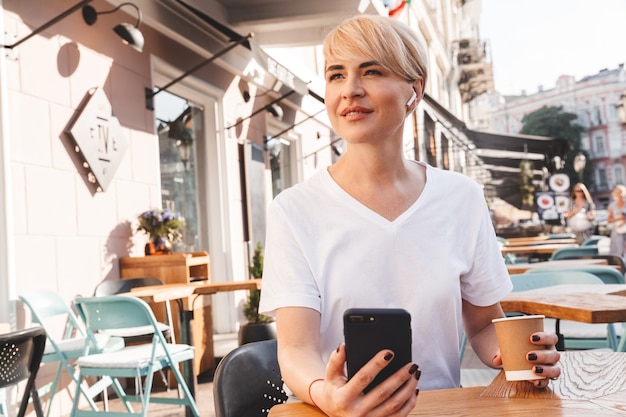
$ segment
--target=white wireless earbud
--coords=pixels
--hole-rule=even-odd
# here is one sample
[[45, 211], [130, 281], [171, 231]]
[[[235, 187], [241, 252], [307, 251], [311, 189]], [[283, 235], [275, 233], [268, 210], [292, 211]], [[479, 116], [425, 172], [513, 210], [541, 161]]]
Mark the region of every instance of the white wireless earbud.
[[407, 101], [406, 106], [408, 107], [417, 99], [417, 95], [415, 91], [413, 89], [413, 93], [409, 100]]

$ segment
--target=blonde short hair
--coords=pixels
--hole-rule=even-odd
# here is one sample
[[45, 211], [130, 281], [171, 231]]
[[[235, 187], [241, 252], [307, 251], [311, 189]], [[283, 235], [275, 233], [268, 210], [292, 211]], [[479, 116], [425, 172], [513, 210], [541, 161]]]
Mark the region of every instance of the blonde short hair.
[[358, 15], [344, 21], [327, 35], [324, 41], [323, 51], [326, 62], [339, 59], [348, 59], [356, 57], [369, 57], [389, 69], [409, 82], [413, 82], [421, 78], [425, 85], [427, 77], [426, 54], [415, 32], [407, 25], [400, 21], [385, 16], [375, 15]]

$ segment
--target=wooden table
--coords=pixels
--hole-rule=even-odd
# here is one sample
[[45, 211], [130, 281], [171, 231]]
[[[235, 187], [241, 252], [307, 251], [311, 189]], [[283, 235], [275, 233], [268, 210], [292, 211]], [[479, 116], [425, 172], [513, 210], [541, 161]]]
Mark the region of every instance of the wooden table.
[[573, 284], [571, 285], [558, 285], [526, 291], [513, 292], [504, 297], [500, 303], [505, 312], [521, 312], [531, 314], [542, 314], [548, 317], [590, 323], [611, 323], [626, 322], [626, 284], [599, 284], [581, 285]]
[[[153, 303], [175, 301], [178, 303], [180, 336], [180, 343], [191, 345], [193, 346], [193, 335], [191, 329], [191, 321], [193, 318], [193, 302], [189, 303], [188, 308], [184, 307], [183, 300], [193, 295], [198, 296], [215, 294], [219, 292], [242, 290], [260, 289], [261, 285], [261, 279], [253, 279], [244, 281], [211, 283], [204, 281], [199, 281], [186, 284], [171, 284], [155, 286], [150, 286], [134, 288], [127, 294], [138, 297], [149, 303]], [[192, 396], [195, 396], [196, 388], [196, 379], [194, 373], [192, 361], [187, 361], [182, 364], [182, 372], [189, 389]], [[186, 406], [186, 415], [191, 417], [191, 410]], [[213, 345], [212, 334], [208, 343]]]
[[[588, 417], [605, 416], [624, 416], [626, 412], [626, 353], [620, 353], [601, 351], [571, 351], [562, 353], [561, 360], [562, 375], [558, 380], [550, 382], [550, 387], [545, 390], [536, 389], [532, 384], [523, 381], [509, 382], [505, 380], [503, 373], [498, 374], [489, 386], [428, 391], [420, 392], [416, 406], [409, 416], [450, 417], [480, 416], [485, 417], [560, 416]], [[289, 403], [272, 407], [268, 417], [321, 417], [325, 415], [318, 409], [303, 403]]]
[[575, 239], [575, 234], [566, 234], [564, 235], [558, 235], [559, 237], [550, 236], [546, 235], [536, 236], [514, 237], [510, 238], [506, 238], [506, 243], [524, 243], [528, 242], [529, 243], [551, 241], [560, 241], [570, 239]]
[[[564, 259], [558, 260], [526, 263], [506, 264], [509, 274], [518, 274], [523, 273], [530, 269], [541, 268], [574, 268], [584, 266], [608, 266], [608, 260], [604, 259]], [[615, 265], [609, 265], [612, 267], [618, 267]]]
[[550, 244], [537, 245], [515, 246], [503, 246], [501, 249], [501, 254], [533, 255], [550, 255], [559, 249], [564, 248], [577, 247], [580, 245], [574, 244], [552, 243]]
[[533, 246], [551, 244], [576, 244], [576, 239], [572, 238], [567, 238], [565, 239], [552, 239], [538, 240], [534, 241], [528, 240], [511, 242], [507, 242], [503, 247], [512, 247], [529, 246]]

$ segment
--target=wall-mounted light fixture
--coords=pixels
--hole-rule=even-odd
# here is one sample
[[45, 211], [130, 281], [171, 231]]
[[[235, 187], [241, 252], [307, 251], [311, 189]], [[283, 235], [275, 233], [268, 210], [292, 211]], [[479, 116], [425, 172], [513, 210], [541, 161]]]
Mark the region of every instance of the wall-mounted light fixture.
[[579, 182], [583, 182], [583, 176], [587, 161], [586, 155], [581, 151], [579, 151], [577, 155], [574, 158], [573, 163], [573, 167], [576, 173], [578, 174], [579, 178]]
[[279, 120], [283, 119], [284, 112], [282, 108], [282, 107], [277, 104], [271, 104], [273, 105], [266, 106], [267, 111], [275, 118]]
[[114, 13], [124, 6], [130, 6], [136, 9], [137, 15], [137, 21], [134, 26], [128, 23], [121, 23], [115, 26], [113, 30], [117, 35], [121, 37], [123, 42], [139, 52], [142, 52], [144, 44], [144, 38], [139, 29], [141, 23], [142, 15], [141, 10], [134, 3], [125, 2], [110, 10], [97, 12], [92, 6], [84, 6], [82, 10], [83, 19], [90, 26], [96, 23], [98, 15]]
[[[94, 0], [83, 0], [34, 30], [31, 33], [11, 44], [1, 44], [0, 47], [7, 49], [11, 49], [15, 48], [29, 39], [40, 33], [80, 9], [83, 8], [83, 17], [89, 25], [94, 23], [98, 14], [111, 13], [115, 11], [124, 5], [130, 5], [136, 8], [138, 12], [138, 21], [135, 28], [128, 24], [120, 24], [113, 29], [120, 36], [130, 45], [141, 52], [143, 45], [143, 36], [137, 29], [141, 19], [141, 13], [137, 6], [131, 3], [123, 3], [114, 10], [106, 12], [97, 12], [90, 6], [87, 5]], [[90, 23], [84, 15], [93, 13], [93, 22]], [[141, 45], [138, 50], [137, 46], [140, 39]], [[85, 12], [85, 9], [89, 9], [94, 12]]]
[[160, 123], [159, 129], [159, 134], [167, 133], [168, 139], [174, 140], [176, 145], [179, 156], [185, 170], [189, 169], [193, 144], [194, 139], [194, 135], [192, 117], [192, 106], [186, 108], [174, 121], [167, 122], [159, 119]]

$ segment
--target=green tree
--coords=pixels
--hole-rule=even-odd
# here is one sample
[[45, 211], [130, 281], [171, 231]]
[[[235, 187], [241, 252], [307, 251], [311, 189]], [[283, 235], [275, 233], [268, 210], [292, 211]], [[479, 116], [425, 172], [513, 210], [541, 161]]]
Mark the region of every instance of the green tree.
[[[589, 162], [589, 156], [587, 152], [581, 149], [581, 135], [584, 130], [584, 127], [576, 123], [577, 115], [573, 113], [563, 111], [563, 106], [545, 106], [537, 110], [524, 116], [522, 119], [523, 127], [519, 133], [523, 134], [536, 135], [564, 139], [568, 142], [570, 150], [565, 158], [565, 163], [562, 171], [568, 175], [572, 184], [579, 182], [579, 175], [574, 171], [573, 162], [576, 155], [581, 151], [586, 157]], [[583, 172], [582, 182], [588, 186], [592, 186], [592, 165], [588, 163]]]

